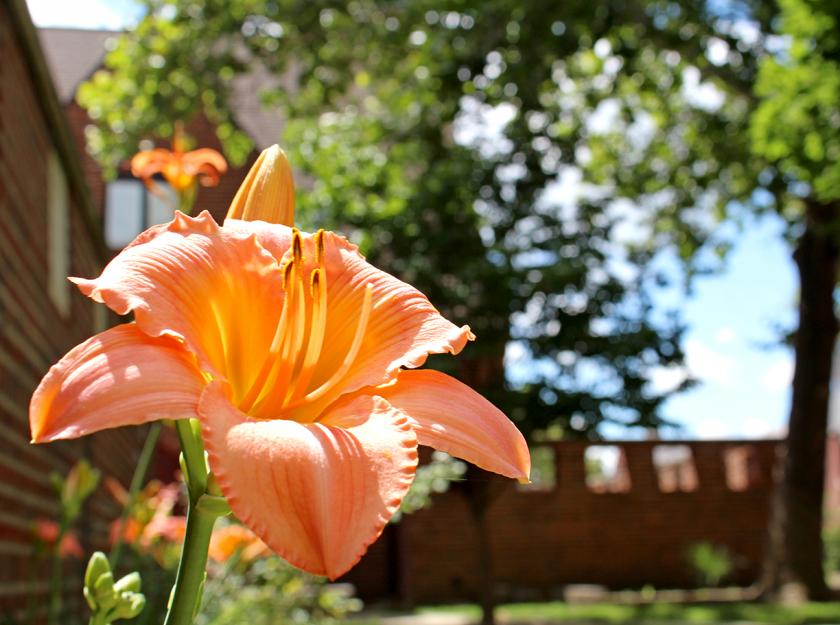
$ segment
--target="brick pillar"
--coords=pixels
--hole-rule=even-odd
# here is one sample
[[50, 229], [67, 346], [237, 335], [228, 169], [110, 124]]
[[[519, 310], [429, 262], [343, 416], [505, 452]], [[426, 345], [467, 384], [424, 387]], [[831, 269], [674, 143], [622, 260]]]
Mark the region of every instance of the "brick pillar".
[[651, 493], [659, 493], [659, 488], [657, 476], [652, 457], [652, 446], [648, 444], [626, 444], [620, 446], [625, 456], [630, 477], [632, 491], [640, 493], [650, 492]]
[[724, 457], [724, 447], [718, 444], [695, 444], [690, 445], [696, 468], [700, 490], [710, 490], [719, 491], [728, 490]]

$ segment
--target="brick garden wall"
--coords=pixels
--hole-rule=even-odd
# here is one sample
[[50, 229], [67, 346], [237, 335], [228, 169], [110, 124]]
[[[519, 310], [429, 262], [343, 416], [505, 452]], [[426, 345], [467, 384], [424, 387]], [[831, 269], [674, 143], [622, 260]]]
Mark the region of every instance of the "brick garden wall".
[[[29, 444], [28, 401], [41, 376], [66, 351], [92, 334], [104, 320], [95, 318], [94, 303], [72, 289], [70, 313], [62, 316], [47, 293], [47, 155], [55, 143], [42, 93], [37, 87], [22, 38], [5, 2], [0, 4], [0, 199], [0, 616], [20, 616], [27, 605], [32, 605], [37, 616], [46, 611], [47, 563], [32, 557], [32, 523], [35, 518], [55, 519], [58, 511], [57, 499], [48, 481], [49, 472], [64, 474], [79, 458], [87, 457], [97, 468], [126, 482], [129, 478], [143, 433], [139, 428], [109, 432], [73, 442], [37, 446]], [[103, 254], [89, 220], [83, 215], [84, 199], [71, 183], [69, 201], [70, 274], [93, 276], [101, 269]], [[76, 529], [86, 552], [105, 545], [109, 523], [120, 511], [101, 488], [89, 501], [82, 520]], [[64, 573], [68, 606], [80, 605], [83, 561], [67, 560]]]
[[[623, 473], [610, 484], [587, 484], [583, 458], [589, 443], [569, 442], [553, 443], [557, 481], [552, 489], [525, 491], [512, 482], [499, 481], [500, 494], [489, 510], [489, 529], [497, 588], [500, 598], [518, 601], [558, 597], [564, 584], [591, 583], [617, 588], [640, 587], [648, 583], [660, 588], [692, 586], [697, 582], [685, 556], [691, 544], [705, 540], [728, 548], [737, 566], [733, 581], [745, 585], [755, 581], [763, 551], [769, 509], [770, 477], [778, 441], [692, 441], [679, 444], [691, 449], [691, 461], [657, 468], [652, 459], [657, 442], [608, 443], [621, 449]], [[386, 529], [386, 534], [345, 578], [356, 585], [361, 596], [368, 600], [391, 598], [407, 604], [478, 599], [478, 566], [476, 532], [465, 501], [456, 484], [449, 492], [434, 497], [431, 506]]]

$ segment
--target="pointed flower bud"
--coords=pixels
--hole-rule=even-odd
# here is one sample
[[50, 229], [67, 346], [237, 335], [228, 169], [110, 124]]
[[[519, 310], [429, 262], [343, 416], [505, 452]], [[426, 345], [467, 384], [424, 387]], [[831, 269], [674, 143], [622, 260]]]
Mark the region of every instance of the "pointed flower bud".
[[258, 220], [292, 226], [294, 221], [294, 182], [291, 167], [285, 154], [278, 145], [273, 145], [262, 152], [254, 164], [237, 192], [227, 214], [226, 218], [254, 221]]
[[114, 584], [114, 590], [120, 594], [128, 592], [136, 593], [141, 591], [142, 581], [139, 573], [135, 571], [126, 575]]
[[85, 579], [85, 586], [88, 587], [93, 588], [97, 580], [103, 575], [111, 572], [109, 561], [103, 552], [97, 550], [91, 557], [86, 568]]
[[146, 602], [145, 595], [138, 593], [127, 593], [117, 605], [113, 612], [113, 616], [114, 620], [128, 619], [132, 619], [140, 614], [145, 606]]

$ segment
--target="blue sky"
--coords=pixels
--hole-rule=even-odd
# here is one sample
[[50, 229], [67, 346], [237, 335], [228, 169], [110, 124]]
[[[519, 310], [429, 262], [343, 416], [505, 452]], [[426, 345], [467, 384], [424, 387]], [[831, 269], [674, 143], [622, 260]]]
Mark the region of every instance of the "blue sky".
[[[727, 437], [764, 437], [783, 433], [789, 405], [789, 384], [792, 371], [792, 355], [788, 349], [778, 346], [776, 328], [783, 324], [789, 326], [794, 318], [797, 289], [795, 271], [788, 248], [781, 236], [782, 224], [778, 218], [770, 216], [753, 220], [746, 225], [722, 273], [697, 279], [692, 294], [687, 298], [677, 292], [663, 298], [663, 306], [679, 302], [689, 328], [684, 341], [688, 370], [701, 383], [691, 390], [669, 399], [664, 409], [665, 417], [683, 426], [680, 431], [665, 432], [665, 436], [710, 438]], [[27, 0], [34, 22], [40, 26], [60, 26], [82, 28], [123, 28], [134, 23], [143, 11], [131, 0]], [[679, 381], [682, 373], [662, 371], [653, 382], [665, 386]], [[619, 438], [627, 433], [608, 429], [605, 434]]]
[[697, 278], [693, 293], [681, 303], [688, 329], [684, 342], [688, 369], [702, 384], [667, 401], [664, 412], [666, 417], [685, 425], [687, 432], [705, 438], [738, 436], [757, 437], [783, 433], [789, 406], [789, 388], [793, 364], [792, 351], [778, 344], [779, 328], [790, 328], [796, 319], [797, 279], [789, 248], [781, 236], [783, 225], [777, 216], [748, 220], [721, 274]]
[[134, 23], [142, 13], [142, 7], [132, 0], [27, 0], [27, 4], [34, 23], [38, 26], [63, 27], [98, 29], [117, 29], [124, 28]]

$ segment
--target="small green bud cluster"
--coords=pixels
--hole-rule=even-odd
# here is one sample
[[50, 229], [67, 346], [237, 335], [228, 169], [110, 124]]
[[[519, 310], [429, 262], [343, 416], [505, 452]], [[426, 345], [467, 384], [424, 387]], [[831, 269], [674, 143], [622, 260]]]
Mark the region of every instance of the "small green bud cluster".
[[139, 615], [145, 605], [145, 596], [140, 592], [141, 586], [141, 578], [138, 572], [132, 572], [115, 582], [107, 557], [101, 552], [95, 552], [90, 559], [86, 570], [83, 594], [92, 612], [91, 625], [108, 625], [117, 619], [131, 619]]

